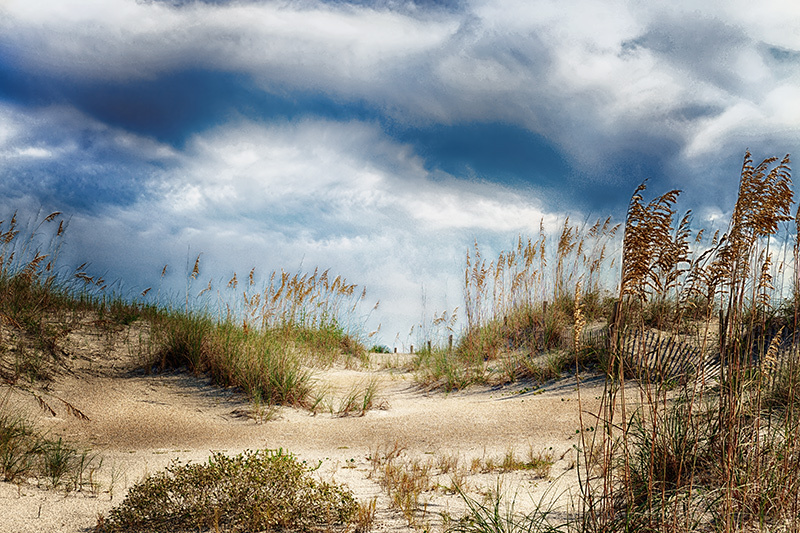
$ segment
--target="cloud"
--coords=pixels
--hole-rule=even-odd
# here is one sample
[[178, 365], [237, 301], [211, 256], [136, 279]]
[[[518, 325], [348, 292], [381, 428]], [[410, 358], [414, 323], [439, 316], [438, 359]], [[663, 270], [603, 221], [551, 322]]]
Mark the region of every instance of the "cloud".
[[[452, 22], [420, 20], [403, 13], [342, 5], [331, 6], [316, 2], [208, 4], [198, 2], [176, 7], [163, 3], [122, 0], [100, 0], [46, 1], [33, 4], [13, 0], [5, 4], [5, 45], [21, 62], [65, 76], [87, 76], [97, 79], [132, 79], [152, 77], [164, 72], [192, 66], [224, 70], [241, 70], [249, 72], [266, 83], [357, 84], [367, 76], [376, 77], [391, 64], [434, 47], [455, 28]], [[36, 44], [35, 53], [28, 47]]]
[[[422, 160], [407, 146], [389, 139], [376, 124], [354, 121], [306, 120], [273, 124], [241, 119], [194, 136], [181, 151], [151, 144], [151, 153], [164, 153], [164, 165], [159, 165], [141, 184], [136, 200], [123, 204], [107, 203], [71, 215], [65, 261], [78, 264], [89, 259], [98, 274], [120, 276], [128, 290], [136, 292], [163, 283], [161, 294], [180, 295], [186, 286], [186, 264], [202, 251], [201, 285], [212, 279], [216, 288], [238, 271], [240, 276], [255, 266], [262, 282], [271, 270], [327, 269], [369, 289], [367, 307], [380, 299], [382, 310], [370, 320], [381, 321], [384, 342], [391, 342], [398, 332], [404, 341], [412, 325], [421, 318], [422, 292], [427, 292], [427, 313], [460, 304], [464, 253], [476, 238], [493, 250], [509, 246], [515, 234], [534, 232], [541, 220], [554, 221], [556, 217], [545, 212], [536, 197], [494, 184], [464, 180], [426, 170]], [[170, 264], [168, 278], [159, 282], [162, 265]], [[135, 145], [149, 142], [129, 135], [127, 142]], [[70, 212], [57, 202], [51, 207]]]
[[31, 109], [5, 104], [0, 100], [0, 157], [8, 158], [13, 157], [14, 153], [43, 151], [52, 156], [89, 158], [114, 151], [116, 155], [127, 155], [128, 158], [145, 161], [166, 161], [175, 156], [175, 151], [170, 147], [147, 138], [130, 133], [123, 129], [110, 127], [67, 106], [49, 106]]
[[460, 298], [459, 272], [465, 249], [477, 237], [492, 250], [577, 206], [603, 214], [622, 211], [634, 186], [650, 176], [654, 194], [677, 186], [688, 190], [702, 213], [727, 212], [745, 147], [757, 158], [790, 152], [800, 140], [800, 8], [783, 2], [674, 2], [662, 6], [622, 0], [535, 1], [473, 0], [439, 7], [429, 2], [163, 2], [126, 0], [4, 1], [0, 5], [0, 173], [3, 193], [73, 208], [77, 247], [110, 270], [144, 283], [164, 265], [185, 264], [188, 253], [203, 250], [208, 269], [221, 278], [233, 269], [328, 266], [375, 289], [408, 319], [424, 285], [457, 303]]
[[190, 140], [181, 156], [180, 171], [171, 174], [156, 185], [153, 197], [163, 198], [163, 208], [188, 216], [198, 213], [218, 219], [245, 217], [252, 222], [292, 228], [294, 221], [302, 220], [296, 227], [322, 235], [339, 232], [369, 233], [391, 225], [426, 225], [438, 231], [457, 229], [505, 231], [538, 224], [542, 210], [529, 205], [514, 212], [522, 196], [512, 190], [484, 183], [463, 181], [440, 173], [433, 177], [424, 167], [423, 161], [405, 145], [398, 144], [382, 133], [377, 125], [358, 121], [340, 122], [307, 119], [302, 121], [263, 124], [243, 119], [195, 136]]
[[117, 128], [111, 127], [66, 106], [51, 106], [29, 110], [0, 102], [0, 119], [3, 124], [0, 134], [0, 192], [6, 195], [32, 194], [40, 198], [43, 203], [63, 202], [70, 205], [72, 209], [88, 209], [98, 205], [132, 203], [141, 192], [148, 177], [174, 164], [175, 151], [171, 147]]
[[[745, 110], [755, 131], [767, 130], [774, 115], [769, 98], [776, 86], [800, 86], [800, 61], [789, 59], [800, 46], [798, 9], [776, 0], [755, 8], [748, 2], [675, 3], [654, 7], [626, 1], [581, 0], [572, 2], [501, 0], [465, 2], [454, 9], [388, 2], [374, 5], [312, 2], [165, 3], [118, 0], [31, 3], [14, 0], [5, 3], [0, 46], [20, 71], [35, 71], [86, 85], [99, 84], [105, 92], [114, 92], [107, 84], [159, 79], [187, 69], [242, 74], [263, 92], [293, 99], [324, 95], [330, 104], [344, 110], [361, 107], [377, 120], [422, 128], [437, 124], [506, 123], [531, 131], [556, 147], [581, 180], [603, 184], [618, 166], [655, 146], [668, 147], [665, 156], [653, 164], [665, 167], [679, 153], [690, 166], [714, 144], [703, 137], [708, 133], [721, 138], [738, 133], [735, 127]], [[197, 98], [220, 98], [191, 85], [209, 81], [187, 78], [181, 90]], [[786, 125], [784, 135], [796, 141], [798, 133]], [[146, 114], [147, 101], [136, 104]], [[202, 104], [186, 112], [201, 112]]]

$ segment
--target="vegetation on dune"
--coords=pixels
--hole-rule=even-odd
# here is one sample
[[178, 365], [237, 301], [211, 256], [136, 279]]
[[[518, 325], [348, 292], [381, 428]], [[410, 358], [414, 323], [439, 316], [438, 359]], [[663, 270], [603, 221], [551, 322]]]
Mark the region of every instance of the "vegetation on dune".
[[[0, 222], [0, 379], [8, 391], [0, 405], [0, 473], [5, 481], [23, 482], [35, 478], [39, 485], [68, 489], [97, 488], [91, 478], [101, 461], [59, 439], [48, 438], [30, 420], [16, 413], [7, 400], [11, 390], [31, 395], [45, 411], [56, 414], [49, 403], [51, 394], [39, 389], [59, 373], [70, 369], [72, 355], [68, 349], [70, 334], [88, 325], [110, 335], [124, 327], [136, 327], [140, 337], [137, 347], [140, 366], [149, 372], [178, 368], [210, 376], [218, 385], [239, 387], [258, 404], [310, 406], [313, 368], [339, 361], [362, 360], [366, 352], [360, 341], [342, 327], [365, 294], [341, 277], [329, 279], [327, 271], [302, 274], [273, 273], [263, 291], [257, 290], [253, 270], [245, 281], [246, 289], [238, 293], [236, 274], [227, 285], [228, 294], [240, 294], [241, 300], [224, 305], [215, 316], [207, 309], [195, 310], [189, 304], [189, 290], [199, 274], [199, 255], [188, 278], [186, 307], [182, 309], [149, 305], [111, 295], [105, 280], [88, 275], [83, 264], [68, 275], [56, 265], [67, 224], [56, 211], [29, 227], [19, 222], [16, 212], [9, 220]], [[342, 408], [346, 413], [371, 409], [375, 390], [374, 386]], [[65, 400], [53, 397], [71, 416], [86, 416]], [[209, 292], [210, 283], [198, 296]]]
[[57, 488], [67, 492], [75, 490], [87, 490], [95, 494], [100, 488], [93, 477], [102, 464], [102, 460], [97, 455], [85, 450], [80, 450], [59, 438], [55, 439], [38, 429], [30, 419], [18, 412], [9, 405], [9, 397], [7, 392], [0, 402], [0, 475], [3, 481], [20, 484], [34, 478], [38, 485], [47, 488]]
[[[365, 360], [366, 351], [360, 340], [345, 331], [343, 324], [365, 296], [365, 291], [357, 292], [357, 286], [338, 276], [330, 280], [328, 271], [291, 275], [286, 272], [273, 272], [263, 290], [257, 291], [254, 270], [250, 270], [239, 300], [225, 303], [216, 318], [207, 312], [173, 310], [161, 313], [152, 319], [155, 351], [149, 365], [162, 369], [186, 366], [195, 373], [207, 373], [220, 385], [241, 387], [254, 399], [274, 405], [308, 406], [311, 390], [312, 368], [339, 360]], [[240, 283], [235, 273], [226, 286], [229, 291], [236, 293]], [[190, 274], [190, 282], [199, 276], [199, 255]], [[209, 292], [210, 284], [199, 293]]]
[[[56, 263], [66, 225], [57, 212], [45, 217], [32, 231], [22, 230], [15, 213], [8, 223], [0, 223], [0, 324], [6, 340], [0, 348], [0, 378], [11, 384], [30, 383], [47, 378], [64, 363], [63, 340], [89, 314], [95, 317], [97, 326], [108, 329], [140, 321], [148, 325], [149, 343], [140, 363], [148, 370], [185, 367], [197, 374], [208, 373], [219, 385], [240, 387], [252, 397], [271, 404], [304, 406], [310, 393], [311, 368], [338, 360], [364, 359], [366, 351], [359, 339], [345, 331], [344, 326], [365, 294], [340, 276], [330, 279], [327, 271], [293, 275], [273, 272], [263, 290], [257, 288], [253, 269], [248, 275], [241, 293], [236, 273], [218, 295], [220, 299], [232, 296], [215, 314], [207, 308], [196, 311], [189, 303], [189, 292], [199, 275], [200, 255], [188, 276], [186, 308], [157, 307], [108, 295], [105, 280], [87, 275], [82, 265], [70, 275], [59, 274]], [[211, 282], [199, 292], [198, 298], [211, 291]]]
[[[591, 531], [738, 531], [750, 528], [795, 531], [800, 527], [800, 418], [797, 411], [800, 355], [796, 333], [800, 296], [800, 208], [792, 219], [793, 196], [788, 157], [754, 163], [747, 152], [742, 169], [738, 196], [727, 230], [710, 235], [691, 229], [691, 211], [679, 216], [675, 207], [681, 191], [673, 190], [646, 202], [644, 183], [633, 194], [624, 223], [616, 298], [604, 289], [602, 273], [613, 269], [616, 259], [606, 252], [619, 227], [602, 220], [585, 230], [565, 221], [551, 256], [547, 254], [548, 239], [542, 230], [536, 239], [519, 238], [515, 248], [486, 263], [477, 245], [467, 255], [464, 283], [466, 329], [455, 348], [422, 350], [416, 360], [417, 379], [423, 386], [452, 390], [478, 383], [508, 382], [523, 378], [545, 381], [577, 368], [595, 366], [607, 376], [601, 409], [591, 417], [602, 431], [581, 432], [579, 468], [582, 494], [581, 519], [556, 529]], [[545, 521], [534, 523], [509, 515], [500, 523], [497, 509], [467, 501], [471, 517], [453, 529], [477, 531], [544, 527]]]
[[[455, 346], [434, 346], [420, 350], [414, 366], [422, 386], [450, 391], [476, 384], [511, 382], [522, 379], [549, 380], [575, 366], [575, 294], [583, 288], [577, 334], [579, 356], [577, 363], [582, 367], [596, 366], [600, 361], [598, 338], [582, 334], [587, 322], [606, 320], [613, 301], [602, 288], [602, 272], [614, 266], [608, 252], [619, 229], [609, 218], [599, 220], [590, 226], [573, 225], [567, 217], [561, 228], [555, 249], [551, 252], [547, 233], [542, 225], [536, 238], [518, 237], [514, 250], [500, 252], [496, 259], [486, 260], [477, 243], [467, 252], [463, 289], [465, 302], [466, 328]], [[450, 326], [452, 321], [444, 314], [434, 321], [433, 327], [443, 324]]]
[[350, 491], [334, 484], [315, 481], [310, 475], [311, 470], [293, 456], [280, 450], [246, 452], [232, 458], [215, 452], [206, 463], [186, 464], [174, 462], [164, 471], [151, 475], [131, 488], [123, 502], [98, 520], [97, 532], [178, 532], [211, 531], [239, 532], [262, 531], [297, 531], [301, 532], [341, 530], [357, 525], [359, 505]]
[[[404, 447], [395, 442], [393, 446], [373, 449], [369, 457], [372, 467], [370, 476], [381, 485], [389, 497], [391, 507], [401, 513], [409, 526], [417, 530], [431, 530], [425, 494], [441, 493], [465, 497], [469, 510], [477, 510], [483, 505], [467, 497], [469, 476], [484, 474], [499, 475], [522, 471], [531, 479], [548, 480], [554, 460], [550, 451], [535, 451], [530, 447], [526, 458], [520, 458], [512, 447], [499, 457], [474, 457], [468, 461], [456, 454], [447, 454], [423, 459], [409, 457]], [[474, 523], [473, 517], [466, 516], [457, 522], [458, 526], [467, 528]], [[501, 493], [491, 489], [485, 494], [499, 504], [502, 499]], [[445, 525], [453, 521], [446, 511], [441, 515]], [[513, 512], [506, 514], [511, 517]]]
[[[792, 404], [767, 403], [764, 399], [779, 396], [793, 398], [793, 380], [778, 377], [793, 374], [799, 353], [793, 332], [784, 346], [782, 333], [769, 335], [776, 317], [772, 306], [782, 296], [773, 265], [780, 224], [791, 221], [792, 195], [788, 156], [780, 161], [772, 157], [755, 166], [748, 153], [744, 159], [738, 199], [726, 234], [693, 254], [690, 249], [688, 214], [678, 220], [674, 207], [679, 191], [671, 191], [644, 204], [642, 185], [633, 195], [626, 220], [618, 307], [610, 336], [610, 368], [601, 418], [605, 429], [594, 436], [597, 440], [584, 439], [586, 518], [593, 529], [658, 530], [739, 530], [751, 527], [775, 529], [797, 528], [800, 481], [800, 442], [798, 414]], [[685, 379], [676, 395], [657, 381], [651, 383], [640, 363], [646, 355], [622, 349], [627, 330], [647, 327], [643, 312], [652, 301], [664, 311], [656, 322], [665, 337], [685, 333], [683, 325], [698, 299], [702, 302], [702, 320], [696, 325], [695, 341], [706, 361], [719, 358], [717, 385], [709, 386], [706, 365], [696, 369], [694, 379]], [[627, 369], [641, 366], [637, 384], [641, 407], [628, 413]], [[798, 300], [792, 299], [793, 316], [781, 326], [795, 331]], [[599, 455], [598, 467], [593, 471], [590, 450]], [[781, 266], [798, 272], [800, 265], [794, 263]], [[777, 365], [787, 370], [776, 373]], [[790, 391], [777, 392], [786, 385]]]
[[[434, 477], [452, 472], [451, 492], [463, 494], [468, 514], [448, 526], [453, 531], [797, 531], [800, 527], [800, 351], [796, 332], [800, 307], [800, 208], [795, 212], [788, 156], [755, 164], [747, 152], [742, 168], [737, 199], [727, 228], [709, 235], [692, 229], [691, 213], [679, 214], [676, 207], [681, 191], [669, 191], [648, 201], [644, 183], [634, 191], [622, 226], [603, 218], [593, 225], [575, 225], [566, 219], [552, 245], [543, 227], [536, 238], [519, 237], [512, 250], [487, 261], [476, 243], [466, 254], [463, 333], [454, 341], [421, 344], [411, 364], [419, 385], [451, 392], [475, 384], [506, 383], [522, 379], [544, 381], [571, 373], [580, 395], [583, 369], [594, 368], [606, 377], [598, 413], [587, 413], [578, 397], [582, 429], [577, 446], [581, 496], [575, 516], [555, 522], [547, 505], [527, 517], [502, 508], [499, 492], [482, 504], [465, 495], [459, 470], [450, 464], [400, 463], [398, 450], [375, 456], [373, 473], [411, 525], [424, 523], [423, 492], [445, 486]], [[241, 283], [234, 274], [227, 287], [242, 297], [213, 311], [190, 309], [187, 294], [199, 275], [199, 256], [188, 276], [186, 308], [161, 309], [105, 296], [104, 283], [80, 270], [68, 278], [56, 276], [55, 262], [64, 226], [55, 212], [21, 238], [16, 216], [0, 228], [0, 333], [0, 379], [20, 389], [54, 374], [64, 362], [62, 339], [88, 312], [109, 329], [138, 321], [148, 324], [148, 341], [140, 355], [147, 371], [180, 368], [209, 375], [220, 385], [241, 387], [259, 404], [304, 406], [316, 413], [326, 401], [312, 387], [313, 368], [336, 361], [363, 361], [367, 350], [341, 326], [364, 295], [355, 286], [320, 271], [304, 274], [273, 273], [262, 289], [256, 290], [253, 272]], [[216, 454], [207, 465], [177, 465], [141, 483], [101, 526], [110, 530], [136, 530], [152, 519], [165, 528], [261, 528], [280, 513], [259, 490], [239, 483], [266, 484], [274, 467], [298, 471], [292, 456], [260, 451], [232, 459]], [[75, 474], [63, 474], [57, 464], [84, 464], [66, 472], [86, 472], [86, 460], [62, 442], [47, 441], [24, 420], [12, 418], [0, 404], [0, 455], [7, 480], [29, 475], [80, 488]], [[327, 522], [314, 525], [301, 518], [296, 528], [346, 527], [359, 517], [374, 516], [374, 505], [357, 507], [345, 491], [330, 486], [313, 496]], [[374, 406], [376, 384], [372, 382], [352, 390], [330, 413], [359, 416]], [[251, 512], [229, 515], [222, 492], [239, 491], [252, 498]], [[549, 470], [551, 457], [519, 461], [511, 454], [506, 467]], [[432, 327], [453, 334], [456, 312], [435, 317]], [[232, 480], [226, 476], [252, 464], [259, 476]], [[298, 474], [294, 494], [320, 487]], [[210, 482], [209, 496], [202, 496], [191, 484]], [[608, 272], [619, 272], [613, 292], [608, 289]], [[371, 351], [386, 353], [389, 347], [375, 345]]]

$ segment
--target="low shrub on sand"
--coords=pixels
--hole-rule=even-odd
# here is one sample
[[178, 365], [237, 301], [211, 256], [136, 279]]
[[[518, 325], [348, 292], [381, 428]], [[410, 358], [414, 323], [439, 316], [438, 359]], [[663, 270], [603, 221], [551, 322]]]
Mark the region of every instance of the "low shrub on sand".
[[246, 451], [232, 458], [217, 452], [210, 457], [207, 463], [185, 464], [175, 461], [163, 471], [150, 476], [130, 489], [125, 500], [105, 517], [98, 518], [97, 532], [156, 532], [221, 531], [232, 532], [286, 530], [305, 531], [344, 529], [357, 521], [358, 504], [350, 491], [333, 484], [315, 481], [310, 475], [310, 469], [292, 455], [281, 450]]

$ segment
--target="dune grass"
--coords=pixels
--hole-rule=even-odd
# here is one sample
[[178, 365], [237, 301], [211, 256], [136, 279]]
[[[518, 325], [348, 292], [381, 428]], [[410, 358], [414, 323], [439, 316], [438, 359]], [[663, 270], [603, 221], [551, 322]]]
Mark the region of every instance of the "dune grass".
[[[235, 296], [233, 302], [229, 298], [214, 315], [210, 311], [176, 310], [162, 311], [152, 318], [154, 347], [149, 367], [161, 369], [187, 367], [191, 372], [209, 374], [218, 385], [241, 387], [250, 397], [272, 405], [289, 405], [308, 407], [312, 389], [312, 375], [314, 367], [327, 366], [337, 361], [367, 361], [367, 351], [357, 336], [347, 332], [343, 325], [366, 294], [340, 276], [330, 279], [327, 271], [291, 275], [283, 271], [272, 273], [263, 289], [257, 290], [252, 269], [241, 292], [236, 292], [240, 283], [235, 273], [227, 285], [227, 291]], [[200, 259], [198, 255], [190, 275], [190, 282], [198, 276]], [[220, 290], [217, 296], [222, 300], [226, 295]]]
[[[113, 295], [104, 279], [91, 276], [85, 271], [85, 264], [68, 274], [58, 267], [57, 260], [67, 225], [57, 211], [33, 223], [21, 224], [16, 213], [7, 221], [0, 222], [0, 326], [5, 340], [0, 348], [0, 376], [9, 383], [34, 382], [47, 379], [64, 364], [63, 340], [84, 316], [93, 314], [99, 327], [110, 329], [140, 321], [148, 325], [149, 341], [140, 361], [148, 372], [183, 367], [194, 373], [210, 375], [218, 385], [240, 387], [251, 397], [270, 404], [304, 406], [310, 396], [312, 369], [340, 360], [365, 361], [366, 351], [359, 338], [343, 329], [365, 292], [341, 277], [329, 277], [328, 271], [291, 274], [284, 271], [272, 273], [263, 288], [259, 288], [252, 269], [241, 285], [235, 273], [226, 286], [217, 290], [219, 304], [214, 312], [207, 305], [197, 310], [190, 300], [189, 292], [198, 279], [201, 263], [198, 255], [187, 277], [187, 297], [183, 306], [159, 307]], [[213, 288], [210, 281], [198, 296], [209, 293]]]
[[68, 491], [86, 490], [94, 494], [98, 493], [99, 487], [93, 476], [102, 465], [102, 459], [87, 450], [81, 450], [60, 438], [54, 439], [38, 428], [32, 420], [12, 407], [9, 403], [10, 388], [6, 393], [0, 401], [0, 475], [3, 481], [21, 484], [33, 479], [41, 487]]
[[[477, 245], [467, 253], [464, 288], [467, 325], [455, 349], [424, 351], [417, 358], [417, 380], [424, 385], [450, 391], [477, 383], [521, 379], [544, 381], [576, 369], [594, 368], [607, 376], [599, 413], [580, 413], [598, 423], [600, 431], [581, 432], [579, 469], [582, 495], [578, 520], [556, 527], [562, 531], [797, 531], [800, 527], [800, 425], [797, 390], [800, 352], [796, 334], [800, 305], [800, 210], [792, 217], [793, 196], [788, 157], [755, 163], [747, 152], [742, 169], [738, 198], [726, 231], [709, 234], [691, 229], [691, 212], [679, 216], [675, 207], [681, 191], [669, 191], [646, 202], [644, 184], [633, 193], [624, 224], [615, 297], [602, 283], [602, 273], [614, 270], [615, 259], [608, 254], [618, 228], [606, 219], [585, 230], [564, 222], [552, 255], [547, 255], [548, 237], [541, 231], [537, 239], [518, 238], [516, 248], [487, 263]], [[700, 356], [700, 365], [685, 367], [684, 373], [664, 380], [643, 362], [668, 344], [629, 341], [644, 332], [658, 340], [678, 342]], [[541, 526], [467, 500], [469, 515], [452, 530], [490, 531]], [[707, 365], [716, 360], [721, 371]], [[574, 375], [580, 391], [580, 374]]]
[[[41, 390], [55, 376], [70, 369], [70, 355], [66, 350], [68, 336], [88, 321], [102, 334], [137, 325], [142, 340], [137, 348], [139, 363], [148, 372], [179, 368], [210, 376], [217, 385], [238, 387], [268, 411], [271, 405], [309, 406], [314, 369], [338, 361], [363, 360], [366, 352], [358, 338], [346, 332], [342, 325], [364, 294], [340, 277], [329, 279], [327, 272], [290, 275], [284, 272], [273, 274], [263, 291], [257, 291], [252, 270], [238, 302], [228, 303], [213, 314], [206, 307], [198, 311], [190, 305], [187, 288], [186, 306], [160, 307], [117, 296], [103, 279], [87, 273], [85, 263], [70, 273], [57, 265], [58, 258], [67, 225], [58, 211], [31, 223], [21, 223], [16, 213], [6, 221], [0, 221], [0, 379], [7, 390], [0, 404], [0, 474], [3, 480], [20, 484], [34, 479], [39, 486], [70, 490], [90, 489], [98, 492], [93, 477], [103, 460], [61, 439], [51, 439], [30, 420], [16, 412], [7, 400], [12, 391], [33, 396], [45, 411], [55, 414]], [[373, 407], [375, 387], [367, 386], [361, 395], [342, 407], [341, 414], [362, 413]], [[70, 415], [86, 416], [67, 402], [57, 398]], [[199, 273], [199, 256], [186, 284], [189, 288]], [[238, 294], [235, 274], [227, 289]], [[371, 516], [367, 508], [361, 513], [362, 521]]]
[[[465, 327], [454, 346], [433, 346], [419, 350], [414, 366], [419, 384], [423, 387], [448, 391], [461, 389], [474, 384], [494, 384], [526, 379], [545, 381], [555, 378], [574, 368], [576, 361], [573, 355], [575, 331], [581, 344], [578, 365], [585, 368], [598, 365], [604, 357], [596, 338], [584, 337], [582, 331], [588, 322], [608, 321], [614, 301], [603, 287], [603, 274], [615, 267], [610, 252], [620, 225], [612, 223], [610, 218], [600, 219], [590, 226], [573, 224], [568, 217], [563, 223], [554, 244], [542, 224], [536, 238], [519, 235], [511, 251], [502, 250], [496, 258], [486, 259], [477, 242], [467, 253], [463, 284]], [[575, 297], [582, 286], [580, 318], [575, 315]], [[445, 319], [445, 313], [433, 323]]]
[[447, 523], [444, 530], [448, 533], [551, 533], [569, 531], [571, 525], [569, 521], [559, 517], [553, 508], [552, 502], [547, 500], [547, 493], [535, 504], [534, 510], [527, 513], [519, 513], [515, 511], [515, 505], [516, 497], [509, 497], [503, 494], [502, 488], [499, 482], [497, 486], [489, 492], [487, 497], [482, 500], [475, 499], [458, 487], [458, 493], [467, 505], [467, 512], [459, 519]]
[[[468, 494], [475, 492], [490, 496], [499, 505], [503, 498], [502, 494], [496, 494], [492, 486], [484, 487], [484, 480], [473, 480], [491, 474], [499, 476], [513, 472], [524, 472], [527, 478], [545, 480], [549, 478], [554, 461], [550, 450], [536, 451], [531, 447], [523, 459], [511, 448], [500, 456], [489, 456], [473, 457], [469, 460], [456, 454], [431, 454], [424, 458], [410, 457], [405, 448], [395, 442], [393, 446], [373, 449], [369, 457], [372, 464], [371, 477], [379, 483], [389, 498], [392, 508], [400, 512], [408, 525], [418, 530], [431, 530], [433, 514], [428, 508], [433, 495], [439, 493], [461, 496], [467, 501], [468, 510], [481, 512], [481, 517], [466, 516], [454, 523], [450, 523], [452, 518], [445, 512], [440, 514], [447, 531], [452, 527], [465, 527], [476, 522], [480, 523], [486, 509]], [[499, 484], [500, 476], [493, 479]]]
[[[744, 159], [738, 199], [724, 240], [714, 237], [710, 245], [695, 255], [690, 249], [689, 215], [678, 218], [674, 207], [679, 191], [671, 191], [645, 203], [643, 184], [633, 195], [626, 219], [618, 311], [611, 333], [611, 357], [618, 359], [607, 379], [606, 401], [600, 416], [605, 428], [593, 444], [584, 439], [584, 450], [598, 445], [601, 457], [598, 477], [587, 474], [584, 491], [592, 529], [658, 530], [741, 530], [749, 528], [797, 528], [800, 473], [796, 460], [800, 455], [798, 412], [790, 405], [766, 404], [764, 398], [774, 398], [782, 383], [793, 388], [793, 380], [778, 379], [768, 366], [780, 357], [791, 368], [797, 358], [797, 345], [790, 341], [788, 349], [781, 349], [781, 334], [766, 338], [773, 302], [780, 302], [781, 291], [774, 282], [773, 251], [780, 224], [791, 221], [790, 210], [793, 202], [788, 156], [780, 161], [770, 158], [755, 166], [748, 153]], [[709, 387], [702, 374], [686, 381], [676, 393], [658, 383], [638, 382], [639, 408], [629, 413], [624, 359], [619, 348], [627, 327], [645, 327], [645, 317], [635, 312], [654, 302], [670, 309], [658, 323], [665, 335], [680, 335], [683, 310], [697, 294], [713, 305], [706, 310], [705, 323], [698, 328], [698, 345], [709, 353], [718, 350], [722, 365], [718, 385]], [[712, 325], [716, 325], [717, 338], [709, 342]], [[796, 263], [785, 266], [798, 272]]]

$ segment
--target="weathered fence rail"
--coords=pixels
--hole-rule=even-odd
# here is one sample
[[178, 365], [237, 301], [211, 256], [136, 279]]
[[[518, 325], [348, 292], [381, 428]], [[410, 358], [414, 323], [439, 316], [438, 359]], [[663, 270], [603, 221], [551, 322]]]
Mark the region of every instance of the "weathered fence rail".
[[627, 362], [633, 365], [633, 371], [642, 377], [652, 380], [684, 380], [694, 376], [701, 375], [708, 379], [719, 377], [720, 370], [720, 358], [718, 353], [708, 351], [704, 352], [699, 348], [674, 337], [668, 336], [661, 332], [650, 330], [643, 331], [638, 330], [623, 335], [620, 344], [621, 351]]
[[[701, 375], [707, 379], [716, 379], [721, 375], [722, 363], [718, 347], [715, 342], [713, 347], [704, 351], [694, 344], [686, 342], [667, 333], [654, 330], [630, 330], [622, 333], [618, 342], [618, 349], [634, 375], [643, 379], [664, 381], [665, 380], [682, 381]], [[749, 346], [749, 359], [742, 362], [752, 366], [760, 366], [773, 378], [782, 373], [787, 366], [793, 363], [800, 366], [800, 332], [793, 332], [776, 327], [756, 332], [748, 339], [743, 339], [744, 346]], [[608, 328], [590, 331], [585, 337], [586, 342], [610, 344]], [[766, 358], [765, 356], [773, 340], [780, 335], [775, 358]]]

